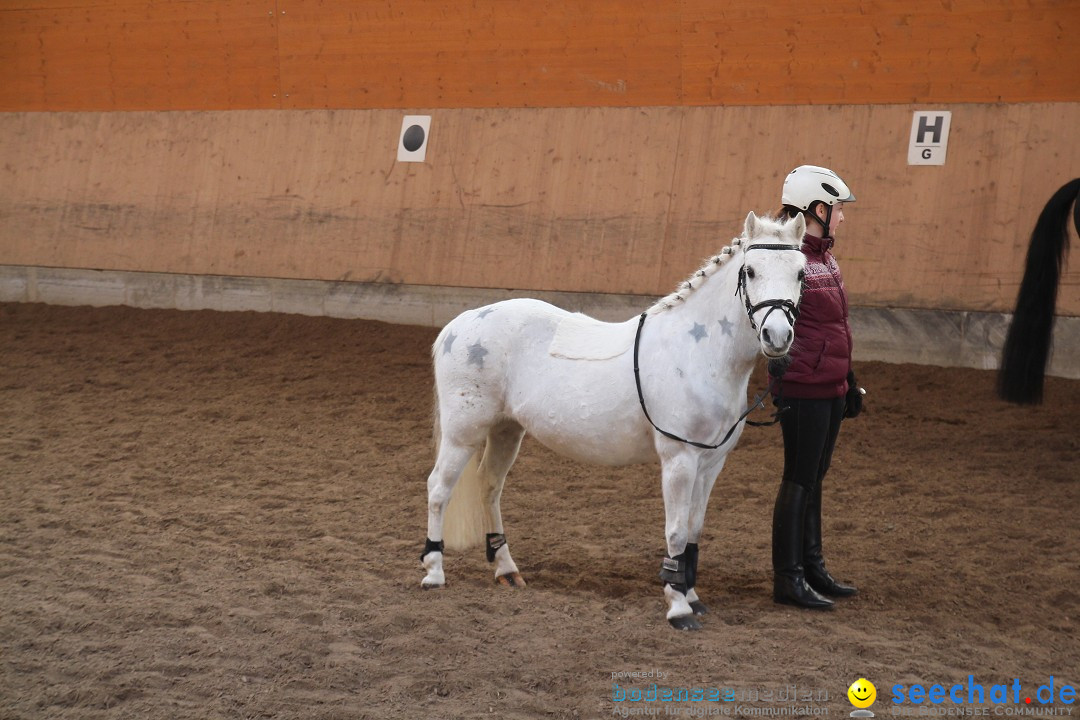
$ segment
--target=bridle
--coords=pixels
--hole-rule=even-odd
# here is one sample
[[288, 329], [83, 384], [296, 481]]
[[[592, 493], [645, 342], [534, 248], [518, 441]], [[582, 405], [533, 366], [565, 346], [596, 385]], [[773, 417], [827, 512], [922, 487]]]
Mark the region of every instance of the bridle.
[[[647, 409], [640, 380], [639, 357], [639, 349], [642, 329], [648, 314], [647, 310], [640, 315], [634, 343], [633, 366], [636, 387], [641, 407], [646, 418], [657, 431], [670, 439], [703, 449], [717, 449], [728, 441], [740, 423], [745, 420], [747, 425], [758, 427], [775, 425], [780, 420], [780, 416], [788, 408], [780, 407], [772, 416], [772, 420], [763, 422], [751, 421], [746, 418], [757, 407], [764, 409], [764, 398], [771, 392], [780, 378], [773, 377], [765, 391], [759, 394], [728, 430], [721, 440], [714, 444], [701, 443], [684, 438], [662, 429], [652, 419]], [[780, 309], [793, 327], [799, 315], [797, 303], [790, 300], [768, 299], [756, 304], [751, 303], [746, 287], [746, 269], [745, 261], [740, 270], [736, 293], [742, 295], [751, 327], [757, 332], [757, 325], [753, 317], [754, 313], [765, 307], [770, 308], [762, 320], [763, 325], [773, 311]], [[754, 244], [745, 248], [743, 253], [756, 249], [785, 250], [801, 250], [799, 245]], [[802, 290], [800, 286], [800, 298]]]
[[[742, 295], [751, 327], [757, 332], [758, 327], [754, 319], [754, 313], [761, 309], [766, 307], [770, 308], [762, 320], [763, 326], [772, 312], [779, 309], [784, 313], [790, 325], [794, 327], [799, 315], [797, 303], [790, 300], [769, 299], [753, 305], [746, 287], [746, 269], [745, 261], [740, 270], [736, 293]], [[800, 246], [794, 245], [754, 244], [745, 248], [744, 253], [754, 250], [800, 250]], [[800, 287], [800, 298], [802, 291], [802, 287]]]

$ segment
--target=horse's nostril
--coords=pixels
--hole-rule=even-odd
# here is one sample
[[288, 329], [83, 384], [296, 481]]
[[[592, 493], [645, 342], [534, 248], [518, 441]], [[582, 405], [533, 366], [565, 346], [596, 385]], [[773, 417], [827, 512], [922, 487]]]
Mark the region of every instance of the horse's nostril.
[[765, 343], [771, 344], [770, 334], [768, 329], [762, 328], [762, 338]]

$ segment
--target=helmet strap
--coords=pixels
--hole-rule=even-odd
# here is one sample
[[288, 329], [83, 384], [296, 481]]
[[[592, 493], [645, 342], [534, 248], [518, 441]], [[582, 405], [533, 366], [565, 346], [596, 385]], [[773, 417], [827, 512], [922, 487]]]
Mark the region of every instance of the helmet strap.
[[[807, 210], [815, 221], [822, 226], [823, 230], [822, 235], [822, 239], [827, 239], [831, 233], [830, 229], [833, 206], [821, 201], [814, 201]], [[818, 217], [814, 209], [818, 202], [826, 207], [826, 214], [824, 219]]]

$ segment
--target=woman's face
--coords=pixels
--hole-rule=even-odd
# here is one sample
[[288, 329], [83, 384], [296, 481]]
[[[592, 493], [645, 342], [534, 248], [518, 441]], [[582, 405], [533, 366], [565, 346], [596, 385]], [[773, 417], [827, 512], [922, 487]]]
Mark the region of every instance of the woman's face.
[[844, 222], [844, 216], [843, 203], [838, 203], [833, 209], [833, 211], [830, 223], [830, 235], [835, 236], [835, 234], [840, 225]]
[[[828, 235], [834, 238], [838, 228], [844, 221], [843, 203], [839, 203], [833, 206]], [[815, 208], [815, 213], [821, 226], [824, 227], [825, 217], [827, 213], [827, 206], [820, 202]]]

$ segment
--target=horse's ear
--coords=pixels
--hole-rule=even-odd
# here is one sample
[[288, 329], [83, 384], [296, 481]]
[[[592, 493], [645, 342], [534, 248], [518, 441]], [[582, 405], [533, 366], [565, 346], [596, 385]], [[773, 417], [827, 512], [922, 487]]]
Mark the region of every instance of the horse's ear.
[[750, 211], [747, 216], [745, 222], [745, 237], [749, 238], [754, 236], [758, 220], [758, 219], [754, 212]]
[[806, 222], [802, 213], [799, 213], [790, 224], [796, 240], [797, 241], [801, 242], [806, 232]]

